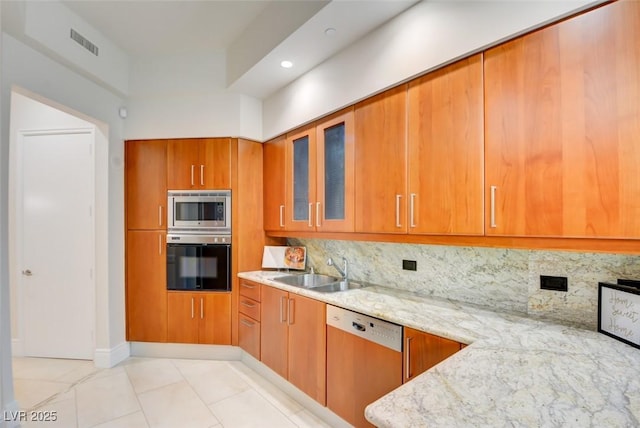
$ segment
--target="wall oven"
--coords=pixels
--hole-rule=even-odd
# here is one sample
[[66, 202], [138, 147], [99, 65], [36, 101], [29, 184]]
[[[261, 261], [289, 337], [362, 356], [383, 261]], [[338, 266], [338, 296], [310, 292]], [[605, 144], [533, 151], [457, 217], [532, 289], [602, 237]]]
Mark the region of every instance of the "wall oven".
[[168, 232], [167, 237], [167, 289], [171, 290], [192, 291], [231, 291], [231, 235], [188, 234], [174, 233]]
[[231, 234], [231, 190], [203, 191], [183, 191], [169, 190], [168, 194], [167, 213], [167, 224], [170, 231], [179, 231], [218, 234]]

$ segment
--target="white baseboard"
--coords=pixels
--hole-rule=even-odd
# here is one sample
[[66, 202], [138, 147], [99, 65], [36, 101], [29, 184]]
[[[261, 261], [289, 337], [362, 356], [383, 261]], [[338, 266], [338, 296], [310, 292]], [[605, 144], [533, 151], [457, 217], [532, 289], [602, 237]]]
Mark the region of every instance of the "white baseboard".
[[303, 406], [306, 409], [332, 427], [337, 428], [352, 428], [352, 425], [326, 407], [319, 403], [297, 388], [261, 362], [242, 350], [242, 355], [241, 362], [245, 365], [273, 384]]
[[126, 359], [130, 356], [130, 345], [128, 342], [124, 342], [112, 348], [100, 348], [95, 350], [94, 357], [94, 365], [99, 368], [109, 368], [113, 367]]
[[130, 342], [131, 356], [143, 357], [164, 358], [204, 359], [211, 360], [237, 361], [241, 359], [242, 351], [239, 347], [224, 345], [179, 344], [170, 343]]
[[20, 408], [19, 404], [16, 400], [12, 400], [14, 401], [8, 403], [1, 409], [3, 417], [0, 421], [0, 426], [8, 428], [15, 428], [21, 426], [21, 420], [23, 423], [26, 419], [25, 415], [20, 413]]

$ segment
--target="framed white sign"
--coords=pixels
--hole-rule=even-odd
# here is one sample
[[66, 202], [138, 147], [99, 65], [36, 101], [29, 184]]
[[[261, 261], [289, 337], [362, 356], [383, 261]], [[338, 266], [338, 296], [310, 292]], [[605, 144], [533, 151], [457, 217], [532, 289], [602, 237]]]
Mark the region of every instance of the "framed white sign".
[[640, 289], [636, 286], [616, 284], [599, 283], [598, 304], [598, 330], [597, 331], [640, 349]]

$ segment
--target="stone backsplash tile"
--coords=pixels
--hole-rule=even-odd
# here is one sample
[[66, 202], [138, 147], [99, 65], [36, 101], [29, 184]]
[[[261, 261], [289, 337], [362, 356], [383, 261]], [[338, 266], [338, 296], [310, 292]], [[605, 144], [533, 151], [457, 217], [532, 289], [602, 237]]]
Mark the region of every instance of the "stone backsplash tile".
[[[329, 256], [341, 265], [343, 256], [349, 261], [350, 278], [419, 293], [428, 296], [440, 297], [463, 302], [483, 305], [494, 309], [538, 316], [590, 329], [597, 329], [597, 301], [598, 281], [615, 282], [617, 278], [629, 278], [640, 279], [640, 256], [552, 251], [515, 250], [477, 247], [467, 247], [306, 239], [290, 239], [289, 244], [306, 246], [308, 262], [320, 273], [337, 274], [334, 269], [326, 265], [326, 260]], [[568, 292], [540, 290], [540, 275], [564, 276], [568, 278]], [[417, 261], [417, 272], [402, 270], [402, 259]]]

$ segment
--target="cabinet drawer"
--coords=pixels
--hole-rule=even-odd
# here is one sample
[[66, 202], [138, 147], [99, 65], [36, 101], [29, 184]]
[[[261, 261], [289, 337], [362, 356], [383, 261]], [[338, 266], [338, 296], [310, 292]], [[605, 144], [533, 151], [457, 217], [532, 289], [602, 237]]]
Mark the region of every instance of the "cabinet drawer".
[[242, 280], [239, 281], [240, 287], [239, 294], [242, 296], [247, 297], [255, 301], [259, 302], [261, 301], [260, 296], [260, 284], [240, 279]]
[[257, 321], [260, 321], [260, 303], [246, 297], [240, 295], [239, 306], [239, 312], [248, 316], [252, 318]]
[[261, 330], [260, 322], [258, 322], [241, 313], [239, 315], [239, 321], [238, 334], [239, 346], [258, 360], [260, 359]]

